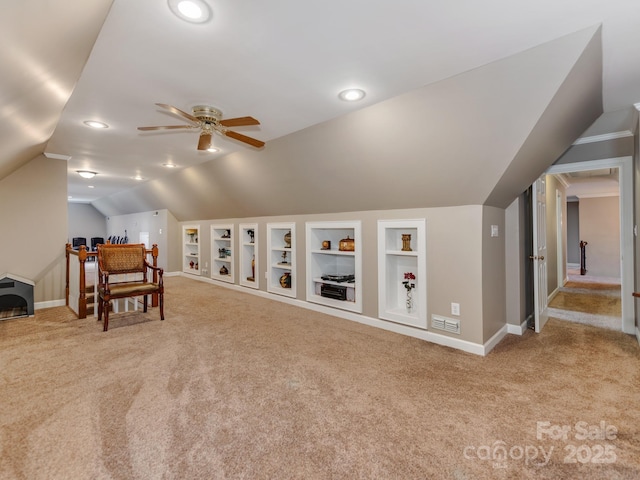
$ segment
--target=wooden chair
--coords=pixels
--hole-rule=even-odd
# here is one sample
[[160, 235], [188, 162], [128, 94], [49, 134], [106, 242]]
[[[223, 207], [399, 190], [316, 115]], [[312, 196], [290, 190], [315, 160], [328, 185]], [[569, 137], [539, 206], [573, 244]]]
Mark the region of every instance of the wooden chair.
[[[158, 293], [160, 314], [161, 320], [164, 320], [163, 303], [163, 269], [149, 264], [146, 255], [146, 248], [144, 244], [105, 244], [97, 246], [98, 270], [98, 321], [102, 321], [102, 314], [104, 313], [104, 331], [108, 330], [110, 300], [131, 297], [144, 296], [143, 311], [147, 313], [147, 295]], [[148, 281], [148, 269], [158, 273], [158, 283]], [[110, 280], [110, 275], [127, 275], [127, 277], [135, 276], [140, 279], [119, 279], [115, 281]]]

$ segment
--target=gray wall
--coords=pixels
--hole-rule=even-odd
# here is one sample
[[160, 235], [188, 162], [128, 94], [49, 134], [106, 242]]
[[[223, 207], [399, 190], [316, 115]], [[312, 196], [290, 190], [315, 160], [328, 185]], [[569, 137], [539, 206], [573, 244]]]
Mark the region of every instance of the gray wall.
[[68, 234], [66, 185], [67, 179], [67, 164], [63, 160], [47, 159], [42, 154], [0, 181], [0, 218], [3, 226], [0, 230], [0, 271], [14, 274], [36, 282], [35, 302], [64, 299], [65, 263], [65, 246]]
[[166, 210], [158, 210], [125, 215], [106, 217], [106, 237], [114, 235], [121, 236], [127, 235], [130, 243], [141, 243], [140, 232], [147, 232], [149, 236], [149, 247], [156, 243], [159, 249], [158, 258], [158, 265], [166, 270], [180, 270], [180, 253], [174, 253], [180, 249], [179, 237], [174, 234], [178, 229], [178, 224], [172, 214]]
[[605, 277], [620, 278], [620, 233], [619, 196], [612, 197], [580, 198], [580, 234], [583, 240], [588, 242], [586, 249], [586, 264], [588, 275]]
[[579, 206], [579, 201], [572, 201], [567, 203], [567, 263], [580, 264], [580, 249], [579, 245], [580, 241]]
[[525, 217], [523, 195], [521, 195], [505, 210], [505, 275], [506, 317], [507, 323], [516, 326], [520, 326], [526, 317], [526, 283], [524, 279], [526, 264], [529, 260], [525, 258]]
[[90, 204], [68, 203], [68, 232], [69, 230], [68, 239], [71, 244], [73, 237], [84, 237], [87, 241], [87, 246], [91, 246], [91, 237], [103, 237], [106, 241], [107, 235], [107, 227], [106, 218], [96, 209]]

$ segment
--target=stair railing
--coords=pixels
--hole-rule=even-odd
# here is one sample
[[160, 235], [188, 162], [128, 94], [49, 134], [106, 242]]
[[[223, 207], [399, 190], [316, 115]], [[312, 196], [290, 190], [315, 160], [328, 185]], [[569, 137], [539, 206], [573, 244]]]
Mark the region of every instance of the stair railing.
[[[79, 319], [87, 318], [87, 300], [86, 281], [87, 277], [86, 264], [88, 259], [97, 260], [97, 252], [87, 251], [86, 246], [82, 245], [75, 251], [70, 243], [66, 243], [66, 250], [65, 304], [76, 314]], [[157, 244], [154, 244], [151, 249], [146, 250], [147, 256], [151, 255], [152, 259], [152, 265], [157, 267], [158, 249]], [[95, 303], [97, 286], [97, 264], [94, 272], [94, 316], [97, 316], [97, 304]], [[154, 307], [158, 306], [158, 294], [152, 294], [151, 306]], [[158, 278], [157, 272], [153, 272], [153, 282], [157, 284]]]

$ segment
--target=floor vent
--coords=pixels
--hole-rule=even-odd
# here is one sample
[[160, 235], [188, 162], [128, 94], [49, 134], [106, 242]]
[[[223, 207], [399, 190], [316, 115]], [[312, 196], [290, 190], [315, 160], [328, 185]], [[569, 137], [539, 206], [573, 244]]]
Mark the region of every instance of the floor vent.
[[445, 331], [451, 333], [460, 334], [460, 321], [440, 316], [432, 315], [432, 328]]

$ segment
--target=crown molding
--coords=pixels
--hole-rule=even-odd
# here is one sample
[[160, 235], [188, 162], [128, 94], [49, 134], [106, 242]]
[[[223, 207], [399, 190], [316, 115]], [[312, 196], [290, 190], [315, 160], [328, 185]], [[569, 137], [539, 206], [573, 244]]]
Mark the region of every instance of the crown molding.
[[58, 154], [46, 152], [44, 152], [45, 157], [52, 159], [56, 159], [68, 161], [71, 159], [71, 156], [67, 155]]
[[604, 192], [602, 193], [578, 194], [573, 194], [580, 199], [593, 198], [615, 197], [619, 197], [620, 196], [619, 192]]
[[623, 131], [615, 132], [604, 134], [578, 138], [572, 145], [578, 145], [590, 143], [606, 141], [633, 136], [633, 133], [629, 130], [625, 130]]

